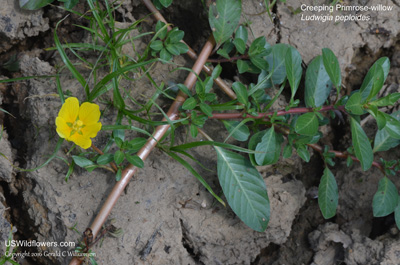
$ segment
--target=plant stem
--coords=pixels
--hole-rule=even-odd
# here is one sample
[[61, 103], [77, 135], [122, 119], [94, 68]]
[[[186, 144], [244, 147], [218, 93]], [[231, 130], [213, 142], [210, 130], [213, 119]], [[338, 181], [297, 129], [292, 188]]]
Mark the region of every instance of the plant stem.
[[[137, 172], [138, 168], [130, 164], [122, 173], [121, 180], [117, 182], [90, 227], [94, 240], [101, 229], [112, 209], [132, 177]], [[197, 80], [197, 75], [201, 72], [202, 68], [212, 51], [215, 44], [212, 34], [202, 49], [202, 50], [192, 69], [193, 71], [189, 73], [184, 83], [190, 90], [192, 88]], [[158, 126], [153, 134], [142, 148], [137, 154], [144, 161], [170, 127], [170, 124]], [[186, 99], [187, 95], [180, 91], [179, 91], [178, 95], [168, 111], [167, 114], [169, 120], [174, 120], [179, 118], [179, 109], [183, 104]], [[75, 257], [71, 260], [70, 265], [77, 265], [82, 263], [81, 259]], [[165, 122], [168, 119], [164, 118]]]
[[[313, 108], [299, 107], [301, 108], [293, 108], [289, 110], [285, 110], [273, 111], [265, 113], [260, 113], [256, 116], [253, 116], [249, 114], [245, 115], [242, 114], [244, 113], [216, 113], [212, 115], [209, 119], [238, 119], [251, 118], [258, 119], [267, 118], [275, 114], [275, 112], [277, 116], [281, 116], [289, 114], [298, 114], [317, 111]], [[344, 106], [338, 106], [328, 105], [330, 106], [325, 106], [321, 108], [318, 112], [324, 112], [334, 110], [338, 110], [343, 111], [345, 110]]]
[[[169, 24], [162, 15], [153, 4], [151, 0], [142, 0], [143, 3], [149, 10], [152, 13], [156, 20], [161, 21], [168, 25], [168, 30], [169, 30], [173, 29], [167, 24]], [[237, 97], [234, 91], [228, 86], [227, 87], [226, 83], [219, 77], [213, 80], [231, 99], [236, 99]], [[187, 53], [187, 54], [191, 59], [196, 60], [197, 60], [197, 55], [193, 49], [186, 43], [182, 40], [181, 42], [185, 43], [188, 47], [189, 49]], [[203, 67], [203, 71], [205, 71], [210, 77], [213, 71], [214, 70], [210, 67], [204, 64]]]
[[215, 59], [208, 59], [207, 62], [215, 63], [219, 63], [232, 62], [243, 59], [247, 59], [250, 57], [246, 54], [243, 55], [230, 57], [229, 59], [225, 58]]
[[[91, 146], [95, 151], [101, 155], [105, 154], [104, 153], [92, 143], [92, 146]], [[109, 163], [112, 168], [113, 168], [115, 174], [118, 170], [118, 169], [115, 163], [113, 162], [111, 162]]]

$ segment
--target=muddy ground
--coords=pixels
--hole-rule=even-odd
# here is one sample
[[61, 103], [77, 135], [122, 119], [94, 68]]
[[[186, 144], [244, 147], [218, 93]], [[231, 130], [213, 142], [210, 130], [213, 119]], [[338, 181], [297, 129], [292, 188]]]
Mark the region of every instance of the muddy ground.
[[[276, 166], [259, 168], [267, 184], [271, 206], [271, 221], [265, 233], [254, 232], [243, 224], [230, 210], [218, 205], [197, 180], [182, 166], [160, 151], [155, 149], [118, 202], [109, 219], [115, 227], [123, 229], [122, 237], [107, 237], [94, 248], [98, 264], [327, 264], [400, 264], [400, 236], [392, 215], [382, 218], [373, 218], [371, 204], [381, 173], [374, 168], [364, 173], [357, 164], [348, 168], [344, 161], [337, 160], [332, 170], [338, 182], [340, 195], [337, 216], [325, 221], [320, 213], [313, 192], [319, 183], [323, 168], [321, 159], [314, 153], [310, 163], [304, 164], [296, 156], [279, 162]], [[10, 112], [14, 117], [0, 112], [0, 122], [5, 128], [0, 144], [0, 151], [7, 159], [0, 157], [0, 232], [0, 254], [4, 252], [4, 243], [12, 224], [15, 232], [13, 238], [50, 242], [79, 242], [81, 234], [92, 221], [115, 182], [114, 174], [100, 169], [91, 172], [77, 169], [66, 184], [64, 177], [68, 169], [65, 163], [57, 159], [41, 169], [31, 172], [21, 172], [12, 167], [11, 163], [24, 168], [33, 168], [44, 162], [54, 149], [58, 138], [55, 132], [54, 121], [60, 107], [60, 100], [55, 96], [56, 86], [54, 79], [35, 79], [11, 84], [0, 84], [0, 107]], [[272, 10], [273, 21], [264, 11], [263, 2], [246, 0], [243, 4], [243, 11], [255, 36], [265, 36], [270, 43], [288, 43], [297, 48], [306, 64], [325, 47], [332, 49], [339, 59], [346, 93], [359, 88], [368, 69], [377, 58], [388, 55], [392, 66], [387, 82], [387, 93], [399, 91], [400, 73], [400, 4], [398, 0], [387, 1], [367, 0], [352, 1], [352, 5], [369, 5], [382, 4], [393, 7], [393, 11], [364, 13], [371, 16], [370, 21], [337, 23], [331, 22], [301, 21], [301, 15], [312, 15], [309, 11], [294, 15], [291, 11], [303, 4], [328, 4], [330, 1], [290, 1], [286, 4], [280, 3]], [[24, 76], [55, 74], [62, 61], [56, 52], [43, 50], [53, 46], [53, 33], [56, 23], [67, 14], [54, 6], [31, 12], [19, 10], [17, 0], [2, 0], [0, 12], [0, 79]], [[186, 31], [185, 40], [198, 51], [210, 33], [205, 14], [199, 12], [202, 8], [200, 1], [174, 0], [174, 4], [163, 12], [167, 20]], [[326, 130], [327, 135], [324, 143], [337, 150], [345, 150], [351, 143], [348, 127], [335, 120]], [[115, 14], [123, 27], [147, 15], [148, 11], [138, 0], [124, 2]], [[201, 171], [204, 178], [218, 191], [215, 156], [208, 147], [193, 149], [193, 155], [215, 171]], [[72, 24], [81, 22], [79, 17], [71, 16], [62, 23], [58, 31], [64, 40], [72, 43], [89, 37]], [[165, 81], [184, 82], [185, 72], [171, 72], [171, 66], [159, 64], [151, 71], [157, 82]], [[143, 101], [151, 95], [154, 89], [148, 80], [142, 80], [124, 86], [134, 88], [135, 97]], [[68, 264], [70, 257], [48, 256], [18, 260], [22, 264]], [[74, 95], [82, 95], [79, 83], [63, 70], [61, 82], [64, 91], [69, 90]], [[223, 128], [217, 122], [208, 122], [204, 128], [216, 140], [224, 140]], [[16, 71], [9, 71], [3, 64], [15, 56], [21, 67]], [[74, 249], [50, 247], [41, 249], [24, 248], [30, 252], [54, 253], [58, 250]], [[176, 64], [190, 67], [192, 62], [185, 56], [174, 58]], [[102, 124], [111, 124], [116, 114], [111, 110], [103, 117]], [[376, 128], [374, 121], [365, 121], [364, 126], [372, 137]], [[72, 160], [67, 152], [71, 144], [67, 142], [57, 155]], [[400, 153], [398, 148], [387, 154], [378, 154], [395, 160]], [[144, 30], [152, 30], [154, 22], [149, 16], [143, 25]], [[100, 133], [95, 145], [102, 146], [107, 140], [105, 133]], [[228, 82], [233, 80], [236, 72], [223, 73]], [[145, 251], [148, 241], [153, 242], [151, 252]], [[82, 2], [76, 8], [82, 11], [88, 8]], [[178, 132], [178, 141], [183, 141], [185, 132]], [[400, 180], [392, 178], [393, 182], [400, 188]]]

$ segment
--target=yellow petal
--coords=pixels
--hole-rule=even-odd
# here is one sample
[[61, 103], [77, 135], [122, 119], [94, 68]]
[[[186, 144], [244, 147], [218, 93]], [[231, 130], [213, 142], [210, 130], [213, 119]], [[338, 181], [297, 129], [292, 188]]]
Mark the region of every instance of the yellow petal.
[[92, 138], [96, 137], [97, 134], [100, 130], [102, 126], [102, 125], [99, 121], [98, 123], [87, 125], [81, 129], [83, 136]]
[[83, 123], [83, 124], [87, 126], [87, 125], [94, 124], [98, 122], [100, 117], [100, 113], [99, 106], [96, 104], [86, 102], [82, 104], [79, 110], [79, 121], [80, 119]]
[[64, 121], [72, 123], [74, 123], [78, 116], [79, 110], [79, 103], [78, 99], [74, 97], [70, 97], [65, 100], [65, 102], [59, 112], [58, 117], [60, 117], [64, 119]]
[[90, 138], [84, 136], [77, 133], [74, 133], [70, 138], [69, 140], [74, 142], [77, 145], [84, 149], [88, 149], [92, 144], [92, 142]]
[[57, 117], [56, 120], [56, 124], [57, 128], [56, 130], [59, 136], [62, 138], [68, 139], [69, 136], [71, 132], [72, 128], [68, 126], [65, 120], [61, 117]]

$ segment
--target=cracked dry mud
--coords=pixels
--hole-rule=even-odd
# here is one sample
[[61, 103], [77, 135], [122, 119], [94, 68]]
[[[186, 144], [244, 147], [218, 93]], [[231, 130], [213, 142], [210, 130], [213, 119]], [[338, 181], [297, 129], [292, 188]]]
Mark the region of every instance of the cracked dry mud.
[[[109, 219], [115, 227], [124, 229], [120, 238], [108, 237], [94, 248], [98, 264], [355, 264], [400, 264], [399, 233], [391, 216], [384, 218], [373, 218], [371, 204], [380, 176], [376, 169], [363, 173], [357, 164], [348, 169], [343, 162], [338, 161], [333, 170], [339, 186], [340, 198], [337, 216], [327, 221], [322, 218], [316, 200], [305, 194], [318, 184], [322, 169], [318, 156], [313, 156], [310, 164], [302, 164], [296, 156], [281, 162], [275, 167], [259, 167], [267, 185], [271, 204], [271, 221], [265, 233], [254, 232], [243, 224], [231, 211], [214, 202], [212, 197], [185, 168], [156, 149], [145, 162], [145, 168], [138, 172], [113, 210]], [[5, 240], [12, 223], [16, 228], [15, 238], [42, 241], [63, 241], [78, 242], [82, 236], [69, 228], [74, 226], [82, 233], [93, 219], [116, 181], [112, 173], [104, 170], [88, 171], [77, 169], [67, 183], [63, 180], [68, 168], [61, 160], [54, 160], [47, 166], [33, 172], [18, 172], [6, 159], [0, 158], [1, 243]], [[251, 25], [255, 37], [264, 35], [271, 44], [279, 42], [288, 43], [297, 48], [306, 64], [325, 47], [332, 49], [338, 57], [347, 91], [357, 89], [372, 62], [380, 56], [388, 56], [392, 64], [387, 84], [399, 84], [400, 60], [399, 23], [400, 7], [396, 1], [383, 1], [385, 5], [392, 5], [395, 11], [373, 14], [370, 22], [326, 23], [301, 21], [300, 16], [292, 14], [287, 5], [297, 9], [302, 3], [311, 4], [315, 1], [292, 1], [286, 5], [280, 3], [274, 8], [272, 21], [264, 11], [263, 1], [243, 1], [243, 11]], [[40, 165], [53, 150], [57, 141], [54, 120], [60, 107], [60, 100], [54, 96], [56, 88], [52, 79], [36, 79], [12, 84], [0, 84], [0, 107], [9, 110], [16, 118], [0, 113], [0, 122], [6, 126], [0, 144], [0, 150], [10, 161], [22, 167], [31, 168]], [[19, 73], [0, 72], [0, 79], [20, 76], [49, 75], [56, 73], [55, 66], [62, 63], [57, 55], [42, 50], [52, 45], [52, 33], [56, 22], [66, 14], [51, 6], [31, 13], [17, 8], [17, 1], [5, 0], [0, 11], [0, 56], [4, 62], [13, 54], [17, 55], [21, 68]], [[188, 41], [195, 48], [201, 47], [211, 30], [197, 26], [207, 27], [206, 16], [192, 11], [200, 9], [194, 1], [176, 1], [165, 12], [167, 20], [188, 31], [194, 23], [199, 30]], [[129, 23], [146, 15], [148, 11], [137, 1], [125, 1], [117, 11], [125, 20], [120, 25]], [[185, 72], [171, 72], [171, 66], [159, 64], [151, 71], [157, 82], [165, 81], [184, 82]], [[349, 132], [337, 126], [327, 129], [331, 145], [343, 151], [350, 143]], [[134, 88], [138, 101], [144, 101], [152, 94], [153, 86], [143, 79], [134, 83], [124, 83], [125, 87]], [[193, 149], [193, 155], [213, 170], [217, 167], [209, 146]], [[69, 39], [89, 39], [81, 32], [72, 30], [74, 21], [67, 19], [59, 30]], [[63, 71], [61, 83], [64, 91], [69, 90], [75, 95], [80, 95], [79, 83]], [[25, 259], [26, 264], [68, 264], [69, 259], [61, 257], [48, 257], [37, 259]], [[224, 140], [223, 128], [215, 122], [209, 122], [205, 130], [217, 140]], [[218, 189], [218, 181], [215, 172], [200, 171], [213, 188]], [[373, 34], [369, 31], [378, 25], [390, 31], [390, 36]], [[175, 63], [189, 67], [193, 64], [186, 56], [175, 58]], [[102, 124], [111, 124], [115, 115], [111, 112], [105, 113]], [[104, 132], [95, 141], [99, 147], [106, 141]], [[67, 144], [57, 155], [69, 159], [65, 153], [71, 145]], [[382, 1], [357, 1], [365, 5], [374, 5]], [[149, 31], [153, 25], [150, 18], [143, 27]], [[178, 132], [178, 141], [182, 141], [185, 132]], [[368, 122], [367, 127], [372, 133], [375, 125]], [[400, 150], [396, 149], [390, 155], [398, 155]], [[56, 248], [40, 250], [55, 252]], [[168, 107], [169, 101], [160, 102]], [[194, 16], [202, 22], [193, 21]], [[85, 9], [81, 3], [77, 8]], [[393, 180], [399, 188], [400, 182]]]

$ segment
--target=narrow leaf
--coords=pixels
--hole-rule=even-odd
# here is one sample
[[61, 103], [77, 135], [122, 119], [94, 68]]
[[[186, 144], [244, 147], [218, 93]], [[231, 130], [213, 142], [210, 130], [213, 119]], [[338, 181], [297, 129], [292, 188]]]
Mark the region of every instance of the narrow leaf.
[[362, 101], [364, 102], [372, 98], [379, 93], [379, 91], [382, 87], [384, 82], [386, 79], [388, 72], [390, 66], [389, 61], [385, 56], [375, 62], [370, 69], [365, 77], [361, 86], [360, 91], [362, 95]]
[[231, 208], [244, 223], [255, 231], [263, 232], [267, 227], [270, 216], [270, 205], [267, 191], [265, 183], [259, 172], [256, 169], [248, 160], [236, 153], [217, 147], [215, 147], [218, 157], [217, 163], [218, 173], [218, 177], [225, 196]]
[[297, 91], [302, 75], [302, 66], [301, 68], [302, 59], [300, 53], [294, 47], [290, 46], [287, 52], [285, 59], [285, 67], [287, 75], [288, 80], [291, 88], [291, 98], [293, 99]]
[[354, 118], [350, 118], [351, 120], [351, 124], [352, 142], [353, 144], [356, 157], [359, 159], [363, 170], [365, 171], [369, 169], [371, 167], [373, 160], [373, 154], [371, 146], [369, 140], [361, 126]]
[[76, 164], [81, 167], [84, 168], [91, 166], [95, 165], [94, 164], [94, 162], [84, 157], [76, 156], [72, 156], [73, 159]]
[[144, 167], [144, 163], [142, 159], [139, 156], [135, 155], [125, 155], [126, 158], [129, 163], [139, 168], [143, 168]]
[[327, 168], [325, 168], [324, 172], [319, 185], [318, 192], [318, 203], [322, 213], [325, 219], [332, 218], [336, 214], [336, 210], [338, 205], [338, 187], [334, 176], [331, 171]]
[[232, 88], [235, 92], [237, 96], [237, 100], [241, 103], [245, 105], [247, 104], [248, 100], [248, 94], [247, 89], [242, 83], [238, 82], [234, 82], [232, 85]]
[[373, 213], [374, 217], [381, 217], [386, 216], [390, 214], [394, 211], [398, 204], [398, 191], [396, 187], [387, 177], [383, 177], [379, 182], [377, 191], [373, 199]]
[[339, 63], [337, 58], [333, 52], [333, 51], [328, 48], [323, 48], [322, 51], [323, 64], [330, 78], [330, 79], [337, 89], [337, 95], [339, 95], [341, 84], [341, 73]]

